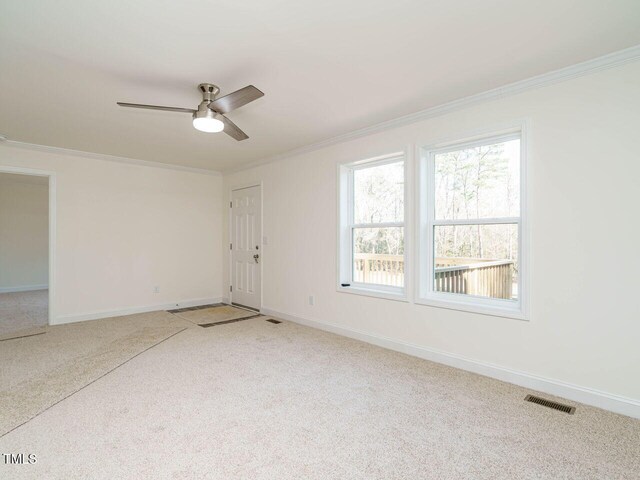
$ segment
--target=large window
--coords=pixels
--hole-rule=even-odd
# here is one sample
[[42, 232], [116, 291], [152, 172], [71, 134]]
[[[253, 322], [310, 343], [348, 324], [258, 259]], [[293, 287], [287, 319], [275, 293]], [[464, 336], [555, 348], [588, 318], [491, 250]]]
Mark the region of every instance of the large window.
[[496, 311], [522, 312], [522, 265], [520, 252], [522, 248], [521, 195], [521, 135], [517, 133], [439, 148], [424, 148], [422, 158], [422, 182], [420, 187], [421, 231], [421, 299], [444, 304], [474, 306]]
[[340, 286], [347, 289], [378, 291], [396, 295], [404, 293], [405, 279], [405, 163], [402, 155], [393, 155], [385, 158], [341, 166], [340, 173], [341, 196], [340, 249]]
[[525, 124], [495, 134], [415, 149], [417, 166], [409, 148], [404, 152], [338, 166], [338, 290], [471, 312], [522, 319], [528, 316], [528, 281], [525, 174]]

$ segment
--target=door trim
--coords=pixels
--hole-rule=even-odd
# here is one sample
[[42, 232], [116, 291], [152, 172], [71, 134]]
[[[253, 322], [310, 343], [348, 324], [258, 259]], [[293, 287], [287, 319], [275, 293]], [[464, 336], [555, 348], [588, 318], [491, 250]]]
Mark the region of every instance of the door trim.
[[49, 191], [48, 202], [49, 202], [48, 209], [49, 216], [48, 221], [49, 230], [48, 245], [48, 265], [49, 269], [48, 276], [48, 325], [53, 325], [57, 324], [55, 313], [56, 309], [55, 295], [56, 289], [56, 214], [57, 207], [56, 204], [56, 172], [36, 169], [0, 165], [0, 172], [27, 175], [48, 177], [48, 187]]
[[[260, 210], [259, 215], [261, 227], [261, 236], [260, 240], [261, 250], [261, 258], [264, 260], [260, 262], [260, 278], [261, 276], [259, 301], [261, 306], [255, 311], [261, 311], [263, 304], [263, 288], [264, 270], [263, 268], [265, 255], [265, 251], [263, 242], [264, 234], [264, 208], [263, 181], [241, 184], [229, 187], [227, 201], [228, 206], [228, 244], [232, 245], [233, 235], [232, 227], [233, 223], [231, 203], [233, 192], [255, 187], [259, 187], [260, 191]], [[233, 281], [232, 255], [229, 248], [227, 250], [225, 244], [225, 250], [228, 256], [228, 282], [227, 289], [229, 304], [233, 304], [233, 292], [231, 288]]]

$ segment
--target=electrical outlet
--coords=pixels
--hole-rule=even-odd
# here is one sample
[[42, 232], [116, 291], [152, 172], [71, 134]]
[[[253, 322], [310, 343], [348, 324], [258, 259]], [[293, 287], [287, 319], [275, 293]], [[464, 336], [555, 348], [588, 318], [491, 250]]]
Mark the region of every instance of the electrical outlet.
[[155, 286], [153, 291], [155, 292], [153, 293], [158, 293], [160, 292], [160, 288], [159, 286]]
[[314, 297], [312, 294], [308, 299], [309, 305], [313, 306], [314, 304]]

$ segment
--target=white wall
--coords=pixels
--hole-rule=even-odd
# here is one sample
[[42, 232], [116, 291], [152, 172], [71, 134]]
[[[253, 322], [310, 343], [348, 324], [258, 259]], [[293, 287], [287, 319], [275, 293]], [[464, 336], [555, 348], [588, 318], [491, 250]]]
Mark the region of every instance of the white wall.
[[0, 292], [44, 288], [48, 285], [48, 184], [29, 182], [30, 178], [19, 175], [0, 174]]
[[[638, 250], [638, 189], [640, 174], [637, 139], [640, 128], [640, 63], [636, 62], [464, 109], [225, 176], [225, 196], [233, 186], [262, 182], [264, 190], [264, 232], [269, 244], [263, 248], [263, 308], [315, 322], [332, 329], [467, 368], [633, 414], [640, 413], [640, 305], [638, 301], [640, 261]], [[497, 127], [527, 118], [530, 136], [529, 172], [532, 276], [531, 320], [521, 321], [336, 292], [336, 163], [375, 156], [453, 136], [463, 137], [477, 129]], [[307, 304], [308, 295], [315, 295], [315, 307]], [[225, 263], [224, 280], [228, 283], [228, 259]]]
[[[173, 304], [219, 299], [222, 295], [221, 274], [221, 216], [222, 180], [219, 176], [101, 160], [84, 156], [22, 148], [0, 143], [0, 168], [10, 166], [51, 171], [56, 173], [56, 206], [55, 305], [51, 305], [56, 323], [81, 320], [140, 310], [151, 310]], [[160, 292], [154, 293], [154, 286], [159, 286]]]

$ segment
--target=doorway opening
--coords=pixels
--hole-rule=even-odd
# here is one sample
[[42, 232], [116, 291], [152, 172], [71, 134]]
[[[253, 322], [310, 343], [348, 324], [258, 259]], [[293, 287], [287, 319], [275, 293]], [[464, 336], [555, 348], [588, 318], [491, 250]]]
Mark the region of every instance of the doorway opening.
[[52, 313], [51, 303], [53, 270], [52, 249], [52, 202], [55, 185], [52, 175], [23, 169], [0, 167], [0, 340], [39, 330], [51, 323]]

